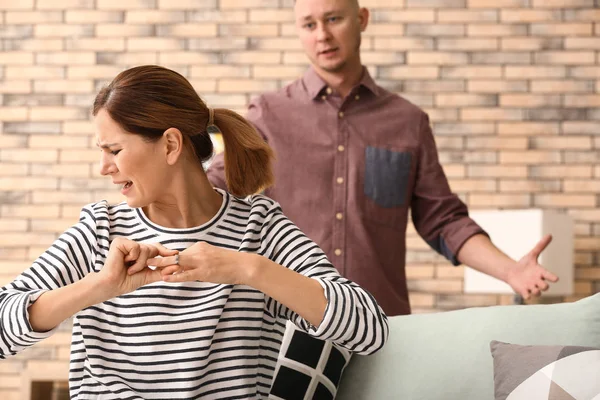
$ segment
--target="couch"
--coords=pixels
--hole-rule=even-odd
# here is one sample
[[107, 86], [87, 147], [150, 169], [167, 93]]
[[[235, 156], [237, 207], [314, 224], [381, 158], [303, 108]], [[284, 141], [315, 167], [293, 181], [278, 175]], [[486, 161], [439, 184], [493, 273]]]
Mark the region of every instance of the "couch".
[[364, 399], [375, 400], [391, 399], [406, 400], [424, 399], [431, 400], [494, 400], [494, 367], [489, 344], [493, 340], [524, 345], [571, 345], [600, 347], [600, 293], [575, 302], [544, 305], [515, 305], [472, 308], [447, 312], [390, 317], [390, 339], [383, 349], [371, 356], [353, 356], [343, 375], [336, 399], [341, 400], [349, 399], [356, 400]]

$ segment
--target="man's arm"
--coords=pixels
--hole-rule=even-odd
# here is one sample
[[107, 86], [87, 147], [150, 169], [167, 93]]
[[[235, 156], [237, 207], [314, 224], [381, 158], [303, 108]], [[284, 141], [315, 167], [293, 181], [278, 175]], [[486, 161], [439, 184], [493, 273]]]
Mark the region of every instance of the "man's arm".
[[484, 235], [474, 235], [467, 240], [459, 251], [458, 256], [459, 261], [475, 269], [508, 283], [514, 291], [525, 299], [529, 299], [532, 296], [538, 296], [549, 287], [547, 281], [556, 282], [558, 277], [545, 269], [538, 263], [538, 257], [551, 241], [552, 237], [548, 235], [541, 239], [535, 247], [518, 262], [509, 257], [501, 251]]
[[478, 234], [486, 235], [485, 231], [469, 218], [467, 206], [451, 191], [447, 178], [439, 161], [437, 149], [427, 115], [421, 112], [414, 117], [419, 119], [418, 124], [419, 145], [416, 151], [416, 164], [411, 206], [412, 221], [418, 233], [432, 248], [456, 265], [461, 264], [457, 256], [458, 252], [469, 238]]
[[466, 205], [452, 192], [438, 159], [437, 150], [427, 116], [423, 114], [420, 129], [420, 145], [413, 198], [411, 203], [413, 223], [419, 234], [437, 251], [449, 259], [454, 265], [465, 264], [472, 268], [506, 282], [519, 294], [526, 299], [549, 288], [547, 281], [555, 282], [558, 278], [537, 263], [538, 256], [551, 241], [551, 237], [545, 237], [530, 252], [517, 262], [506, 255], [495, 246], [484, 231], [469, 217]]

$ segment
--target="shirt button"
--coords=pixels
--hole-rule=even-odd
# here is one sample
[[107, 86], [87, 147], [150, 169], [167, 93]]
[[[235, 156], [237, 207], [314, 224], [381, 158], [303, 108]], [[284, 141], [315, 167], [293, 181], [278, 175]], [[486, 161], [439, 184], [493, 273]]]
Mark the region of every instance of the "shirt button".
[[341, 213], [336, 213], [336, 219], [341, 220], [343, 219], [343, 214]]
[[340, 256], [342, 254], [342, 250], [340, 249], [336, 249], [335, 248], [334, 253], [336, 256]]
[[336, 181], [337, 181], [338, 184], [342, 184], [344, 182], [344, 178], [342, 177], [338, 177]]
[[326, 95], [322, 95], [321, 98], [322, 100], [326, 100], [327, 96]]
[[326, 92], [327, 94], [331, 94], [332, 93], [332, 89], [329, 87], [327, 87]]
[[344, 117], [344, 113], [340, 111], [338, 114], [339, 118], [343, 118]]
[[337, 149], [338, 149], [339, 152], [343, 152], [345, 149], [345, 148], [343, 145], [339, 145]]
[[359, 100], [360, 98], [360, 96], [359, 95], [355, 95], [355, 100]]

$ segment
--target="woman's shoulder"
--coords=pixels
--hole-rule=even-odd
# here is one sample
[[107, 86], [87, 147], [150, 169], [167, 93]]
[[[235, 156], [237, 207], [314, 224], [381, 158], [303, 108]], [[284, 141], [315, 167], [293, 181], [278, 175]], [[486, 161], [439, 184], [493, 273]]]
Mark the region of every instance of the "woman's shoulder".
[[257, 223], [261, 225], [270, 220], [276, 215], [281, 215], [281, 208], [278, 202], [262, 194], [256, 194], [241, 198], [230, 195], [231, 201], [228, 210], [228, 214], [235, 214], [235, 217], [247, 220], [254, 225]]
[[260, 212], [261, 210], [264, 212], [273, 212], [281, 210], [279, 203], [271, 198], [265, 195], [261, 194], [256, 194], [247, 197], [243, 200], [247, 205], [250, 212]]
[[97, 202], [87, 204], [82, 207], [80, 214], [80, 221], [87, 221], [95, 223], [97, 225], [103, 225], [102, 221], [109, 222], [119, 216], [134, 215], [134, 209], [128, 206], [126, 202], [122, 202], [117, 204], [110, 204], [105, 199]]

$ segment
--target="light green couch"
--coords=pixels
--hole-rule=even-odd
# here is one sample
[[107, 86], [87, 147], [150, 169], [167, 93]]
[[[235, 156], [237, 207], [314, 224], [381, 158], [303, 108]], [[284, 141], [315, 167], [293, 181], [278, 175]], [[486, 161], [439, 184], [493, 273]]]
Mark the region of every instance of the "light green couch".
[[574, 345], [600, 347], [600, 293], [575, 302], [547, 305], [499, 306], [467, 309], [442, 313], [390, 317], [390, 339], [380, 352], [370, 356], [354, 356], [344, 372], [336, 400], [382, 400], [386, 399], [403, 400], [425, 399], [430, 400], [492, 400], [494, 396], [493, 365], [489, 344], [491, 340], [528, 345]]

